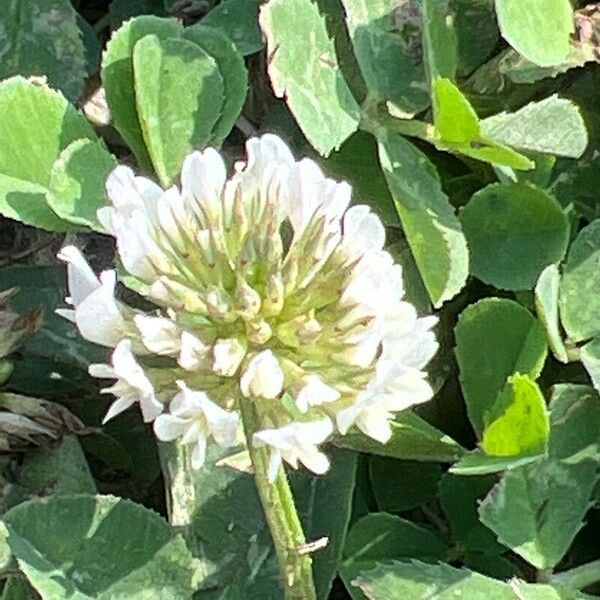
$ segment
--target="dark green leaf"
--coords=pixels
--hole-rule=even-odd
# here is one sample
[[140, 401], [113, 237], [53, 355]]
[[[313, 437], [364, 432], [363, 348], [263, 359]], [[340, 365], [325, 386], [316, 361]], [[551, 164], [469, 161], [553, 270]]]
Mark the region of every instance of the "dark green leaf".
[[259, 2], [255, 0], [224, 0], [211, 10], [202, 21], [202, 25], [207, 25], [223, 31], [233, 42], [242, 55], [252, 54], [260, 50], [263, 46], [262, 36], [258, 24], [258, 16]]
[[483, 281], [502, 289], [516, 290], [529, 289], [534, 286], [544, 268], [563, 259], [567, 248], [570, 230], [568, 218], [559, 203], [545, 192], [530, 185], [515, 183], [491, 185], [476, 193], [468, 204], [459, 214], [471, 253], [471, 273]]
[[87, 67], [84, 46], [76, 14], [69, 0], [29, 0], [25, 2], [5, 2], [0, 17], [0, 29], [2, 33], [0, 41], [0, 80], [15, 75], [46, 77], [49, 85], [60, 90], [72, 101], [77, 100], [82, 90]]
[[466, 451], [450, 437], [430, 425], [411, 411], [404, 411], [391, 422], [392, 432], [391, 438], [386, 444], [382, 444], [358, 432], [351, 432], [344, 436], [338, 436], [333, 440], [335, 444], [341, 447], [354, 449], [358, 451], [407, 460], [443, 462], [451, 462], [457, 459]]
[[461, 313], [455, 330], [456, 342], [456, 354], [460, 371], [460, 380], [467, 406], [468, 415], [477, 434], [482, 434], [485, 424], [485, 416], [495, 403], [498, 394], [505, 384], [508, 377], [516, 372], [529, 375], [534, 380], [540, 373], [546, 358], [547, 349], [544, 331], [538, 322], [527, 309], [512, 300], [496, 298], [487, 298], [469, 306]]

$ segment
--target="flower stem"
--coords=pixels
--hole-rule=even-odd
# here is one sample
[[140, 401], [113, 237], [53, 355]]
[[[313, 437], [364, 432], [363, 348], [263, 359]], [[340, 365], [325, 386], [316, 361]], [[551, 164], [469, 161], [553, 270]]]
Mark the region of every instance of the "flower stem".
[[594, 583], [600, 582], [600, 560], [596, 560], [591, 562], [554, 575], [551, 579], [551, 583], [558, 586], [562, 586], [571, 589], [580, 590], [585, 588]]
[[241, 398], [240, 402], [243, 424], [253, 468], [256, 484], [274, 544], [280, 567], [286, 600], [316, 600], [312, 571], [312, 560], [309, 554], [304, 554], [300, 550], [305, 543], [304, 535], [284, 469], [281, 466], [274, 482], [270, 483], [267, 475], [268, 471], [269, 455], [267, 448], [262, 447], [258, 448], [251, 446], [252, 435], [261, 427], [252, 400]]

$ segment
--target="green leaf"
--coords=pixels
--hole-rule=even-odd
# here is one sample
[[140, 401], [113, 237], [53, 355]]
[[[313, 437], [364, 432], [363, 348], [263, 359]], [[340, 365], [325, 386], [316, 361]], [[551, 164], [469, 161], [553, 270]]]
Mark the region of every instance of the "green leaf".
[[560, 362], [567, 363], [569, 359], [566, 348], [562, 339], [559, 322], [559, 309], [558, 305], [559, 297], [560, 275], [559, 268], [555, 263], [545, 268], [541, 273], [535, 288], [535, 301], [536, 311], [539, 319], [545, 328], [548, 343], [555, 356]]
[[516, 372], [529, 375], [532, 379], [536, 379], [540, 373], [546, 359], [547, 349], [544, 331], [538, 322], [527, 309], [512, 300], [496, 298], [487, 298], [467, 307], [461, 314], [455, 329], [456, 345], [456, 355], [460, 372], [459, 378], [467, 406], [469, 418], [477, 434], [482, 434], [485, 424], [485, 415], [492, 407], [500, 391], [504, 386], [509, 376]]
[[229, 134], [241, 112], [246, 97], [248, 85], [248, 74], [242, 56], [233, 43], [222, 31], [199, 24], [184, 29], [184, 37], [196, 44], [215, 61], [223, 81], [223, 93], [224, 99], [219, 117], [213, 129], [211, 144], [219, 147]]
[[567, 248], [570, 230], [568, 218], [557, 200], [543, 191], [527, 184], [509, 183], [490, 185], [476, 193], [465, 208], [459, 214], [471, 253], [471, 273], [483, 281], [500, 289], [517, 290], [529, 289], [533, 287], [543, 269], [550, 264], [562, 260]]
[[257, 52], [263, 48], [263, 42], [258, 23], [258, 16], [259, 2], [255, 0], [224, 0], [211, 10], [200, 23], [222, 30], [233, 42], [241, 54], [245, 56]]
[[425, 109], [430, 103], [424, 69], [419, 55], [420, 49], [411, 37], [413, 33], [408, 26], [406, 32], [399, 29], [396, 13], [400, 11], [397, 0], [371, 0], [367, 3], [362, 0], [342, 0], [346, 14], [346, 21], [354, 50], [361, 71], [373, 99], [392, 102], [408, 118]]
[[145, 36], [155, 34], [163, 39], [180, 37], [184, 28], [180, 23], [172, 19], [164, 19], [152, 16], [141, 16], [127, 21], [111, 38], [103, 55], [101, 77], [106, 93], [107, 102], [110, 109], [113, 124], [132, 150], [141, 168], [151, 173], [152, 165], [144, 140], [137, 112], [134, 79], [133, 52], [135, 44]]
[[560, 156], [579, 158], [583, 153], [588, 143], [588, 136], [585, 124], [578, 108], [569, 100], [554, 95], [537, 102], [532, 102], [512, 113], [503, 112], [481, 121], [481, 128], [484, 135], [494, 141], [526, 151], [545, 153]]
[[161, 17], [167, 16], [165, 5], [163, 0], [112, 0], [108, 6], [111, 31], [114, 31], [120, 28], [123, 22], [140, 15], [153, 15]]
[[436, 128], [436, 133], [443, 141], [451, 143], [466, 143], [476, 140], [480, 137], [480, 130], [478, 117], [470, 103], [453, 82], [445, 78], [438, 78], [433, 81], [432, 88], [434, 115], [434, 120]]
[[13, 575], [7, 579], [0, 597], [3, 600], [33, 600], [39, 597], [27, 582], [20, 576]]
[[64, 220], [99, 231], [103, 230], [96, 215], [98, 209], [108, 204], [106, 189], [106, 180], [109, 174], [116, 166], [116, 159], [106, 149], [103, 142], [86, 139], [80, 139], [72, 143], [64, 149], [52, 168], [49, 186], [51, 193], [48, 197], [48, 202], [51, 208]]
[[3, 518], [9, 532], [8, 542], [24, 574], [42, 598], [55, 600], [73, 598], [106, 600], [119, 597], [141, 600], [150, 597], [158, 599], [189, 598], [197, 586], [200, 576], [200, 563], [192, 558], [182, 538], [156, 513], [130, 501], [110, 496], [72, 495], [29, 501], [11, 509]]
[[544, 398], [537, 384], [525, 375], [516, 374], [508, 378], [507, 384], [499, 394], [494, 405], [485, 419], [487, 423], [483, 433], [482, 442], [482, 448], [489, 456], [512, 457], [526, 455], [536, 455], [543, 454], [547, 449], [549, 434], [549, 419]]
[[420, 506], [436, 497], [438, 483], [442, 472], [439, 464], [432, 462], [424, 463], [374, 456], [369, 459], [369, 472], [373, 491], [379, 510], [392, 513], [406, 511]]
[[181, 39], [161, 39], [155, 35], [148, 35], [135, 44], [133, 54], [134, 76], [137, 111], [145, 144], [158, 177], [165, 188], [171, 185], [180, 172], [185, 156], [194, 149], [206, 146], [211, 139], [213, 128], [219, 117], [223, 101], [223, 81], [215, 61], [203, 50], [193, 42]]
[[14, 75], [31, 76], [46, 76], [49, 85], [62, 91], [66, 97], [73, 101], [77, 100], [82, 90], [86, 71], [86, 57], [76, 14], [69, 0], [30, 0], [26, 2], [9, 2], [4, 4], [0, 22], [2, 37], [0, 43], [0, 80]]
[[496, 8], [500, 30], [504, 38], [519, 52], [527, 59], [541, 66], [550, 66], [559, 64], [565, 60], [569, 52], [570, 37], [574, 30], [573, 11], [569, 0], [496, 0]]
[[484, 63], [496, 49], [499, 39], [499, 32], [496, 21], [493, 0], [451, 0], [451, 8], [454, 15], [454, 25], [457, 42], [458, 62], [458, 74], [466, 76]]
[[329, 38], [325, 23], [316, 6], [309, 0], [273, 0], [261, 8], [260, 23], [267, 40], [269, 76], [276, 96], [285, 97], [289, 107], [306, 137], [319, 153], [325, 156], [338, 147], [357, 129], [360, 118], [360, 110], [340, 70], [333, 41]]
[[435, 428], [411, 411], [404, 411], [391, 421], [392, 435], [387, 444], [382, 444], [357, 431], [352, 431], [344, 436], [337, 436], [332, 441], [338, 446], [363, 452], [407, 460], [442, 462], [452, 462], [464, 454], [464, 450], [460, 445], [447, 435]]
[[360, 597], [354, 594], [353, 585], [355, 579], [358, 575], [375, 568], [378, 563], [394, 560], [413, 559], [435, 562], [447, 559], [449, 548], [440, 538], [430, 531], [402, 518], [385, 513], [371, 513], [355, 523], [348, 534], [344, 550], [345, 559], [341, 569], [341, 575], [347, 589], [356, 598]]
[[90, 77], [98, 73], [100, 68], [101, 56], [102, 51], [98, 37], [94, 29], [81, 15], [77, 14], [76, 19], [77, 24], [81, 32], [81, 37], [84, 47], [84, 52], [87, 76]]
[[538, 569], [552, 568], [563, 558], [576, 534], [583, 524], [583, 519], [590, 505], [590, 497], [598, 479], [596, 460], [589, 460], [590, 451], [597, 453], [600, 431], [600, 405], [597, 394], [587, 386], [559, 385], [554, 388], [550, 405], [551, 417], [551, 430], [548, 458], [531, 465], [507, 472], [480, 507], [480, 517], [483, 523], [495, 532], [499, 541], [521, 556]]
[[575, 240], [570, 246], [560, 286], [559, 305], [562, 323], [570, 339], [576, 342], [583, 341], [600, 335], [600, 320], [598, 316], [600, 312], [600, 270], [597, 265], [600, 258], [600, 219], [597, 219], [580, 231]]
[[363, 131], [357, 131], [343, 143], [339, 151], [332, 152], [328, 158], [320, 161], [324, 170], [328, 175], [352, 182], [353, 194], [353, 200], [362, 204], [368, 204], [387, 226], [399, 227], [398, 215], [384, 177], [377, 155], [377, 142], [373, 136]]
[[440, 77], [454, 80], [457, 66], [457, 47], [452, 17], [448, 0], [421, 0], [421, 6], [423, 21], [423, 41], [430, 82]]
[[80, 138], [95, 139], [95, 135], [90, 125], [65, 99], [60, 93], [33, 84], [20, 77], [15, 77], [0, 83], [0, 137], [2, 141], [0, 149], [0, 214], [51, 231], [66, 231], [74, 227], [61, 219], [48, 207], [47, 198], [50, 193], [48, 189], [52, 167], [60, 152], [72, 142]]
[[38, 497], [45, 497], [57, 495], [88, 493], [92, 494], [96, 492], [96, 486], [78, 440], [75, 436], [69, 435], [55, 448], [37, 448], [25, 453], [14, 482], [5, 484], [1, 507], [3, 512], [27, 500]]
[[415, 561], [408, 563], [395, 562], [386, 564], [381, 564], [371, 571], [362, 573], [355, 582], [368, 600], [406, 600], [410, 599], [445, 600], [454, 600], [461, 598], [472, 600], [515, 600], [515, 596], [510, 586], [504, 582], [495, 580], [466, 569], [457, 569], [445, 564], [431, 565]]
[[468, 250], [460, 222], [442, 189], [434, 167], [423, 154], [401, 136], [394, 134], [388, 134], [379, 141], [379, 157], [407, 239], [423, 280], [434, 306], [438, 307], [456, 295], [464, 287], [468, 273]]
[[441, 479], [439, 488], [440, 492], [440, 502], [449, 523], [453, 539], [469, 551], [498, 555], [504, 551], [503, 547], [497, 542], [494, 536], [479, 520], [477, 509], [480, 502], [498, 480], [493, 476], [484, 476], [465, 478], [447, 472]]
[[600, 338], [595, 338], [580, 349], [580, 359], [589, 375], [592, 382], [596, 390], [600, 392]]

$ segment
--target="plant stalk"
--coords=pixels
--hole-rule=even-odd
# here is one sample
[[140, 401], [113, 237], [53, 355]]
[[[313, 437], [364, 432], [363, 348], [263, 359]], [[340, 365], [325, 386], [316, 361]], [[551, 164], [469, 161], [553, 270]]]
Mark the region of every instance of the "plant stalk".
[[596, 560], [591, 562], [554, 575], [551, 579], [552, 584], [574, 590], [580, 590], [600, 581], [600, 560]]
[[252, 436], [261, 426], [252, 400], [241, 398], [240, 403], [242, 419], [256, 484], [279, 562], [285, 595], [285, 600], [316, 600], [312, 571], [312, 560], [309, 554], [301, 551], [306, 542], [292, 494], [284, 469], [281, 466], [273, 484], [268, 481], [268, 473], [269, 453], [267, 448], [258, 448], [251, 446]]

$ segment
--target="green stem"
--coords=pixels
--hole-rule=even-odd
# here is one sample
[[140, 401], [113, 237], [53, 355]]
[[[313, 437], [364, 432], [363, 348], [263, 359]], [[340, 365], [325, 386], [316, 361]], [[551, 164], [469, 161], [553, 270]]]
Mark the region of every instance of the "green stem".
[[312, 560], [309, 554], [300, 551], [305, 544], [305, 538], [284, 469], [281, 466], [274, 482], [270, 484], [268, 477], [269, 452], [265, 447], [258, 448], [251, 446], [252, 436], [261, 426], [253, 402], [247, 399], [240, 399], [241, 414], [257, 487], [276, 551], [281, 571], [286, 600], [316, 600], [312, 571]]
[[554, 575], [551, 579], [551, 583], [571, 589], [581, 590], [595, 583], [600, 582], [600, 560], [597, 560]]

